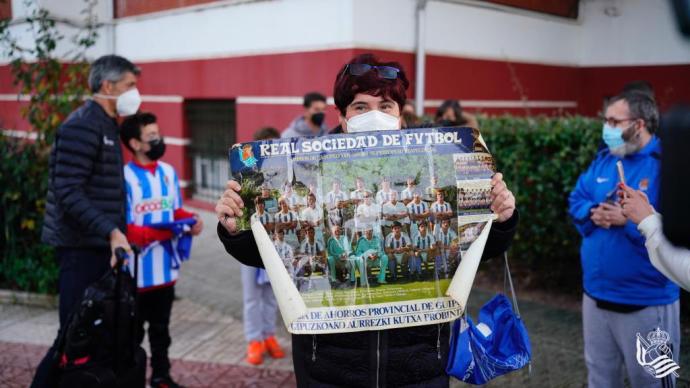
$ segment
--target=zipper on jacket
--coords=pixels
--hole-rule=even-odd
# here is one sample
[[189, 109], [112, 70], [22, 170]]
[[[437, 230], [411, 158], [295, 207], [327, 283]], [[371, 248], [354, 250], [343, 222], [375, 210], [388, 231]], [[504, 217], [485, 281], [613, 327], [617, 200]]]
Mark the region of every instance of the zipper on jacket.
[[315, 335], [312, 335], [312, 362], [315, 362], [316, 360], [316, 352], [317, 348], [316, 339]]
[[438, 331], [437, 336], [437, 356], [438, 360], [441, 360], [441, 355], [440, 338], [441, 324], [438, 324], [437, 327]]
[[377, 346], [376, 355], [377, 359], [376, 372], [376, 387], [378, 388], [379, 387], [380, 367], [380, 331], [377, 331]]

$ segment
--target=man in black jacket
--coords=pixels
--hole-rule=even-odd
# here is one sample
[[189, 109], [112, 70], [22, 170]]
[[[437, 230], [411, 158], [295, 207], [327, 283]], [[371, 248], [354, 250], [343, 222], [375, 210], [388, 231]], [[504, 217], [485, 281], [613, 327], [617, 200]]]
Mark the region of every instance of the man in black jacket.
[[[59, 305], [60, 329], [65, 327], [70, 313], [88, 286], [100, 278], [114, 263], [114, 250], [119, 247], [132, 251], [124, 234], [126, 230], [126, 219], [125, 208], [126, 200], [117, 117], [135, 114], [141, 101], [136, 85], [140, 69], [126, 59], [115, 55], [108, 55], [97, 59], [91, 66], [89, 77], [89, 86], [94, 96], [71, 114], [58, 129], [51, 151], [49, 167], [49, 185], [44, 226], [42, 232], [42, 241], [54, 247], [60, 268], [59, 277]], [[51, 386], [55, 378], [51, 366], [54, 351], [52, 347], [39, 366], [32, 386]]]
[[[449, 379], [445, 372], [449, 348], [449, 324], [439, 324], [396, 329], [340, 334], [312, 335], [292, 335], [292, 344], [294, 368], [299, 387], [339, 386], [356, 387], [412, 386], [435, 387], [448, 387]], [[354, 58], [339, 71], [334, 89], [335, 103], [340, 112], [340, 123], [346, 133], [374, 128], [385, 129], [400, 129], [400, 111], [405, 102], [405, 91], [409, 85], [404, 71], [398, 63], [381, 63], [369, 53]], [[264, 267], [251, 231], [238, 232], [235, 218], [242, 214], [243, 203], [239, 195], [240, 185], [234, 181], [228, 181], [226, 190], [215, 206], [218, 219], [217, 233], [227, 252], [245, 265]], [[515, 208], [515, 199], [504, 183], [501, 174], [497, 173], [492, 179], [491, 208], [498, 217], [493, 225], [482, 257], [487, 258], [502, 254], [510, 245], [518, 224], [518, 214]]]

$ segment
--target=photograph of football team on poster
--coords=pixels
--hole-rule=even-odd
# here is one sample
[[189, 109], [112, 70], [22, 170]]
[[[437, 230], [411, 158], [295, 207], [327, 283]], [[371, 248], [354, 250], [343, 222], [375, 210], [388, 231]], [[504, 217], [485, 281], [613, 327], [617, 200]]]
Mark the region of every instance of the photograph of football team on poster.
[[[468, 127], [466, 132], [439, 132], [434, 129], [417, 130], [405, 134], [368, 136], [345, 135], [322, 144], [308, 143], [303, 139], [263, 141], [238, 145], [229, 150], [233, 177], [241, 182], [246, 213], [239, 223], [246, 230], [253, 221], [263, 225], [292, 283], [308, 308], [322, 309], [435, 300], [448, 301], [446, 291], [464, 252], [481, 231], [476, 223], [491, 217], [489, 184], [494, 165], [491, 155], [484, 149], [476, 153], [477, 143]], [[324, 152], [327, 143], [331, 146], [344, 145], [344, 150]], [[316, 147], [322, 148], [320, 152], [303, 152]], [[329, 141], [330, 136], [317, 141]]]

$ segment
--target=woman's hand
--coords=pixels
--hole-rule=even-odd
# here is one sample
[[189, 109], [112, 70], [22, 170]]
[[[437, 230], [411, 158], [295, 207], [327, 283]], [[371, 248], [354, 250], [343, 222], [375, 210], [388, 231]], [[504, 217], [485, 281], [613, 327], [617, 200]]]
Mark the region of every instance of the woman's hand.
[[244, 204], [239, 195], [241, 185], [237, 182], [233, 180], [229, 180], [226, 184], [226, 189], [217, 202], [215, 209], [216, 214], [219, 221], [231, 235], [237, 233], [237, 223], [236, 218], [242, 216], [243, 212]]

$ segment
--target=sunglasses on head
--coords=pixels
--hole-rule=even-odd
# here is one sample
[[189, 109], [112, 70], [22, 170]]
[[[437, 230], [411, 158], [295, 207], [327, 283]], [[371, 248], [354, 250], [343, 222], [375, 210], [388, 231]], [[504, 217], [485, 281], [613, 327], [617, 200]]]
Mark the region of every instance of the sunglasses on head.
[[391, 79], [397, 79], [400, 69], [394, 67], [388, 66], [375, 66], [367, 64], [347, 64], [344, 71], [348, 71], [350, 75], [359, 76], [364, 74], [372, 70], [372, 69], [376, 69], [377, 73], [380, 78]]

